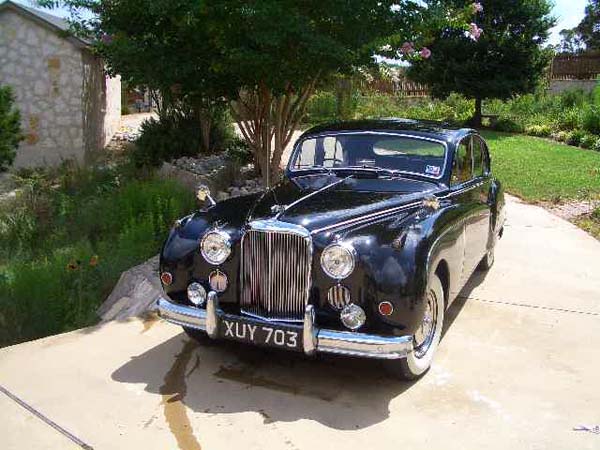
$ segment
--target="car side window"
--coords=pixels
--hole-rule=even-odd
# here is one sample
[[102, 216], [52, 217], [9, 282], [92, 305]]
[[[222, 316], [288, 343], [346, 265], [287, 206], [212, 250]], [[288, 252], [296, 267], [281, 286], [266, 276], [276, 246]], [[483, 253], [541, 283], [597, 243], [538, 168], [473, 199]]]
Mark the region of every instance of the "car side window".
[[479, 177], [484, 175], [484, 145], [482, 141], [476, 136], [472, 136], [472, 146], [473, 168], [473, 177]]
[[466, 137], [460, 142], [455, 151], [451, 175], [451, 185], [457, 185], [469, 181], [472, 177], [472, 166], [471, 137]]
[[325, 137], [323, 141], [324, 152], [324, 156], [323, 167], [334, 167], [339, 164], [335, 163], [343, 163], [343, 152], [341, 144], [336, 137]]

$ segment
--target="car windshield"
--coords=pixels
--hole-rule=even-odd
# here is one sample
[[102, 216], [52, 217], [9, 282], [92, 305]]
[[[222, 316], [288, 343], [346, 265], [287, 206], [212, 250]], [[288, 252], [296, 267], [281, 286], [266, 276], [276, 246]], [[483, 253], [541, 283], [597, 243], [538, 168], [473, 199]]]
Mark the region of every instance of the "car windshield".
[[415, 137], [373, 133], [375, 134], [343, 134], [313, 137], [303, 140], [297, 147], [290, 164], [291, 171], [322, 169], [334, 170], [339, 169], [381, 169], [389, 171], [415, 174], [435, 178], [441, 177], [445, 161], [446, 149], [444, 143]]

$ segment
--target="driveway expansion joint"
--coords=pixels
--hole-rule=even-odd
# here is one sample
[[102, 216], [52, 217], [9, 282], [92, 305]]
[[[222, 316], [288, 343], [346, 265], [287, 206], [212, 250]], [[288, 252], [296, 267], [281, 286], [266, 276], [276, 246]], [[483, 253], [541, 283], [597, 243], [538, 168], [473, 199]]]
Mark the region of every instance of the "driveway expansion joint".
[[5, 388], [4, 386], [0, 385], [0, 391], [9, 398], [29, 412], [66, 437], [84, 450], [94, 450], [93, 447], [87, 444], [40, 412]]
[[460, 296], [459, 294], [458, 298], [465, 300], [472, 300], [481, 302], [485, 303], [502, 304], [500, 305], [515, 306], [536, 309], [551, 311], [555, 312], [570, 313], [586, 315], [595, 316], [600, 316], [599, 312], [588, 311], [574, 310], [563, 308], [550, 307], [541, 305], [537, 305], [525, 303], [520, 303], [511, 301], [491, 300], [486, 299], [477, 297], [469, 296]]

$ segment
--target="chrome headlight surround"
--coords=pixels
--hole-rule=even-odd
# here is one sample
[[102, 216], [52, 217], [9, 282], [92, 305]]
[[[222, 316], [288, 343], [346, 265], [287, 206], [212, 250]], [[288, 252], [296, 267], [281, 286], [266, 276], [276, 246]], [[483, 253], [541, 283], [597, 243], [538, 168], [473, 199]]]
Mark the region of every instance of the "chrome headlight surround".
[[337, 280], [341, 280], [347, 278], [354, 270], [356, 262], [356, 251], [349, 243], [334, 243], [327, 246], [322, 252], [320, 260], [321, 266], [324, 272], [330, 277]]
[[227, 259], [231, 253], [231, 238], [229, 234], [220, 230], [211, 230], [204, 235], [200, 243], [200, 250], [203, 257], [209, 264], [216, 265], [222, 264]]

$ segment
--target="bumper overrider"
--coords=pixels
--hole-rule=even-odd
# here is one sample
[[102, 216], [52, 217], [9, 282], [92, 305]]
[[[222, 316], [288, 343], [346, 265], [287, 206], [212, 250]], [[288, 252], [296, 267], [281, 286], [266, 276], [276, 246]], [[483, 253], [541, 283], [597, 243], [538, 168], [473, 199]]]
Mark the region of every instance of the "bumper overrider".
[[[310, 355], [317, 353], [328, 353], [369, 358], [388, 359], [397, 359], [406, 357], [413, 349], [412, 336], [383, 336], [361, 333], [323, 329], [315, 326], [315, 315], [313, 305], [308, 305], [305, 310], [303, 323], [297, 327], [302, 333], [302, 349], [305, 354]], [[207, 295], [206, 308], [201, 308], [176, 304], [165, 298], [161, 297], [157, 302], [159, 316], [169, 322], [182, 326], [206, 332], [209, 337], [216, 339], [220, 336], [219, 330], [226, 318], [241, 317], [225, 314], [219, 307], [217, 294], [213, 290]], [[268, 325], [276, 328], [277, 324], [271, 321], [264, 321], [243, 317], [245, 321], [260, 325]]]

